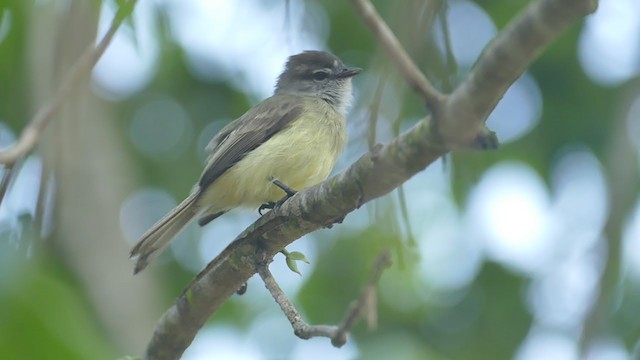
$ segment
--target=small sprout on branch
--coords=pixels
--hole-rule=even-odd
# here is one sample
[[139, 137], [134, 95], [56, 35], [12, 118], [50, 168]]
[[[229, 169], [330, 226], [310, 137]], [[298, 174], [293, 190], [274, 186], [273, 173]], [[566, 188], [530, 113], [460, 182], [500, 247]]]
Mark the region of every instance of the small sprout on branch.
[[310, 263], [303, 253], [297, 251], [289, 252], [285, 249], [279, 251], [284, 255], [286, 259], [286, 263], [290, 270], [296, 273], [301, 276], [302, 275], [297, 266], [297, 261], [301, 261], [307, 264], [311, 264]]

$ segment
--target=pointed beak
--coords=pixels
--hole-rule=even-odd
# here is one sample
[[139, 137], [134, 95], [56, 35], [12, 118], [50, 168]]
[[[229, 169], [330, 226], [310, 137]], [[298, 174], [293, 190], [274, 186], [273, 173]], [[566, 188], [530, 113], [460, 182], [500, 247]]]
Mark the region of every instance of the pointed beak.
[[343, 70], [336, 74], [336, 78], [349, 78], [354, 76], [361, 72], [362, 70], [361, 68], [355, 67], [346, 66]]

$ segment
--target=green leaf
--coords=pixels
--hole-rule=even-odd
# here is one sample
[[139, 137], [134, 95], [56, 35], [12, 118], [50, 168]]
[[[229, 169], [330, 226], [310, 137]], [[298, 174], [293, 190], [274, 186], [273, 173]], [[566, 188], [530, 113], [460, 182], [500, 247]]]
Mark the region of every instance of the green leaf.
[[296, 261], [292, 259], [289, 257], [286, 258], [286, 263], [290, 270], [302, 276], [301, 272], [298, 269]]
[[290, 259], [297, 261], [302, 261], [308, 264], [310, 263], [303, 253], [296, 251], [292, 251], [294, 252], [287, 253], [289, 254], [284, 256], [286, 256]]
[[285, 256], [287, 265], [289, 269], [296, 273], [300, 275], [302, 275], [297, 266], [297, 261], [302, 261], [308, 264], [310, 263], [304, 254], [300, 252], [296, 251], [290, 252], [285, 249], [279, 251]]

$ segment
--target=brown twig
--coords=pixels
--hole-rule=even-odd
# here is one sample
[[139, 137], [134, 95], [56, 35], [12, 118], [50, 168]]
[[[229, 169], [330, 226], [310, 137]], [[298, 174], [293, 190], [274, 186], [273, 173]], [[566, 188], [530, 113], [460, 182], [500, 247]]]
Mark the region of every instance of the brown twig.
[[0, 205], [1, 205], [10, 186], [12, 181], [21, 167], [21, 164], [25, 157], [19, 157], [14, 163], [6, 164], [4, 170], [2, 178], [0, 182]]
[[380, 107], [382, 100], [382, 98], [386, 84], [386, 72], [379, 78], [369, 110], [369, 126], [368, 143], [369, 151], [371, 151], [376, 144], [376, 140], [377, 126], [379, 117]]
[[[366, 305], [370, 304], [375, 296], [375, 289], [384, 270], [392, 265], [390, 251], [386, 250], [377, 256], [372, 269], [372, 271], [370, 276], [358, 299], [351, 303], [351, 304], [338, 328], [337, 339], [346, 339], [346, 335], [358, 319], [363, 315], [365, 310], [370, 307]], [[332, 338], [332, 344], [335, 346], [334, 340]]]
[[447, 15], [448, 9], [448, 5], [446, 1], [442, 1], [439, 13], [441, 29], [445, 51], [445, 73], [443, 77], [443, 90], [450, 93], [453, 89], [453, 83], [452, 81], [454, 76], [457, 72], [458, 68], [455, 57], [453, 53], [449, 28]]
[[269, 291], [293, 327], [295, 335], [303, 339], [308, 339], [314, 337], [325, 337], [330, 338], [333, 346], [340, 347], [346, 343], [348, 333], [358, 319], [362, 317], [366, 309], [370, 308], [371, 299], [375, 296], [375, 289], [383, 271], [391, 265], [391, 256], [388, 250], [384, 250], [378, 257], [373, 266], [371, 275], [360, 295], [358, 299], [351, 303], [340, 325], [309, 325], [304, 321], [299, 313], [275, 280], [269, 270], [266, 262], [257, 268], [258, 272]]
[[405, 79], [432, 112], [436, 112], [444, 96], [440, 92], [435, 89], [426, 77], [414, 63], [397, 38], [377, 12], [369, 0], [352, 0], [353, 5], [360, 16], [368, 26], [378, 41], [385, 49], [388, 55], [395, 63]]
[[608, 320], [612, 311], [612, 305], [621, 292], [619, 291], [622, 260], [622, 240], [625, 221], [635, 201], [635, 197], [628, 194], [635, 194], [640, 178], [636, 165], [638, 159], [634, 148], [627, 133], [626, 118], [621, 116], [617, 121], [613, 132], [609, 140], [608, 154], [605, 161], [607, 173], [609, 200], [609, 212], [601, 239], [602, 247], [606, 249], [604, 259], [605, 265], [598, 283], [598, 290], [594, 297], [594, 302], [589, 311], [585, 316], [581, 335], [579, 341], [580, 358], [589, 358], [594, 339], [598, 338], [600, 331], [608, 326]]
[[121, 24], [129, 15], [133, 10], [136, 0], [130, 0], [119, 8], [107, 32], [97, 45], [88, 47], [67, 73], [62, 82], [51, 99], [41, 106], [22, 133], [16, 144], [7, 149], [0, 152], [0, 163], [7, 165], [15, 164], [19, 158], [26, 155], [34, 148], [50, 120], [60, 107], [71, 92], [86, 74], [93, 68], [104, 52], [110, 43], [115, 33]]

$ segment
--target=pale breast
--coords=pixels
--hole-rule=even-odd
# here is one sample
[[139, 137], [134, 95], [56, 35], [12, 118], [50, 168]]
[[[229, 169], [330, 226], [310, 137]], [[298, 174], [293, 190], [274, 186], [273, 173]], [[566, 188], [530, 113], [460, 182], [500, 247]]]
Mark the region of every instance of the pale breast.
[[211, 207], [211, 213], [239, 206], [255, 206], [268, 201], [277, 201], [285, 195], [283, 191], [271, 183], [271, 179], [276, 178], [294, 190], [302, 190], [323, 181], [330, 175], [338, 156], [342, 153], [347, 141], [346, 126], [344, 116], [322, 100], [309, 100], [314, 102], [305, 105], [305, 111], [286, 128], [282, 130], [250, 153], [228, 170], [210, 186], [202, 202]]

